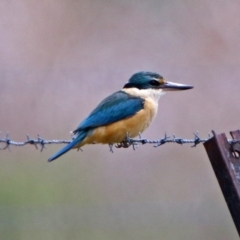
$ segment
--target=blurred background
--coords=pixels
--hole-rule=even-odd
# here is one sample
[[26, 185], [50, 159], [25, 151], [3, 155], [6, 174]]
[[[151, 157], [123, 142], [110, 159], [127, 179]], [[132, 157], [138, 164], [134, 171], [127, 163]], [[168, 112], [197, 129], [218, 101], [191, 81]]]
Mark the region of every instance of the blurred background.
[[[219, 133], [235, 130], [240, 128], [239, 123], [240, 112], [236, 105], [239, 101], [240, 49], [240, 1], [206, 0], [198, 1], [176, 0], [134, 0], [130, 1], [122, 0], [81, 1], [65, 0], [40, 1], [26, 0], [11, 1], [3, 0], [0, 3], [0, 129], [2, 138], [8, 131], [12, 140], [21, 141], [26, 139], [26, 133], [35, 138], [39, 133], [44, 139], [70, 139], [70, 134], [89, 112], [107, 95], [122, 88], [131, 75], [138, 71], [156, 71], [170, 81], [194, 85], [194, 89], [182, 92], [169, 93], [160, 100], [159, 113], [152, 125], [143, 135], [147, 139], [157, 139], [163, 137], [165, 132], [184, 138], [193, 138], [193, 132], [199, 131], [200, 137], [205, 138], [213, 130]], [[34, 146], [16, 147], [0, 152], [0, 238], [13, 240], [44, 239], [105, 239], [125, 240], [130, 239], [172, 239], [197, 239], [237, 240], [238, 236], [203, 145], [192, 148], [188, 145], [166, 144], [158, 148], [148, 145], [141, 146], [135, 152], [131, 149], [115, 149], [112, 155], [108, 146], [100, 145], [85, 146], [83, 152], [71, 151], [53, 163], [47, 163], [48, 158], [63, 145], [50, 145], [42, 152], [35, 150]]]

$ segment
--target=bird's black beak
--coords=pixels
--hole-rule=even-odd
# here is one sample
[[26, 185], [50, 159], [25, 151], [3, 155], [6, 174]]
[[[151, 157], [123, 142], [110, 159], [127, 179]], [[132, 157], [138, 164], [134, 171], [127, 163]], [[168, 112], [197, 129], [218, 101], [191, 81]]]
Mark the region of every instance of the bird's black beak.
[[163, 91], [172, 91], [185, 90], [192, 89], [193, 87], [193, 86], [182, 84], [170, 82], [165, 81], [164, 83], [160, 85], [160, 89], [161, 87]]

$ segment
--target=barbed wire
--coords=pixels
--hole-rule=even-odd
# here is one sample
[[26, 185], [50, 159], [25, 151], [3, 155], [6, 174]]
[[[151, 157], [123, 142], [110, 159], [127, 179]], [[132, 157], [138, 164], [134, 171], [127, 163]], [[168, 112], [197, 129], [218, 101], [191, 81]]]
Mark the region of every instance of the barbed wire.
[[[207, 138], [200, 138], [198, 132], [196, 132], [192, 134], [194, 134], [194, 138], [192, 139], [187, 139], [176, 137], [175, 135], [169, 136], [165, 133], [164, 137], [156, 140], [149, 140], [145, 138], [142, 138], [140, 134], [138, 139], [133, 139], [128, 137], [128, 135], [126, 136], [126, 140], [120, 143], [118, 143], [114, 145], [109, 145], [111, 153], [112, 151], [113, 153], [113, 147], [120, 148], [129, 148], [127, 147], [132, 146], [135, 151], [136, 146], [147, 144], [153, 144], [154, 147], [158, 147], [164, 144], [169, 143], [176, 143], [181, 145], [186, 144], [192, 144], [191, 147], [196, 147], [198, 144], [203, 143], [210, 139], [212, 137], [209, 133]], [[37, 150], [40, 146], [40, 151], [44, 151], [45, 145], [52, 144], [66, 144], [71, 142], [73, 140], [47, 140], [43, 138], [38, 134], [37, 138], [32, 138], [31, 139], [29, 135], [25, 136], [27, 137], [26, 141], [16, 142], [18, 141], [13, 141], [10, 137], [8, 133], [7, 133], [5, 137], [1, 138], [0, 139], [0, 144], [4, 144], [6, 145], [2, 147], [0, 146], [0, 150], [6, 150], [6, 149], [10, 150], [10, 146], [19, 146], [34, 145]], [[234, 140], [228, 139], [229, 144], [240, 143], [240, 140]]]

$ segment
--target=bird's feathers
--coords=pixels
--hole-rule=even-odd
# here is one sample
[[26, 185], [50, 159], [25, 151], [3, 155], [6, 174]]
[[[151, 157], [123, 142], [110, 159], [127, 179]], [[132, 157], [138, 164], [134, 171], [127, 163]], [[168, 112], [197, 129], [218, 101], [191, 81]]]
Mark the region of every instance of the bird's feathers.
[[60, 150], [48, 159], [49, 163], [50, 162], [54, 160], [59, 157], [73, 148], [86, 137], [87, 133], [88, 132], [84, 131], [82, 133], [77, 136], [74, 140]]
[[143, 108], [144, 104], [144, 99], [139, 97], [132, 96], [128, 94], [123, 91], [118, 91], [103, 100], [90, 114], [85, 120], [81, 122], [77, 129], [74, 132], [74, 137], [73, 141], [63, 148], [58, 152], [49, 158], [48, 161], [52, 161], [65, 153], [71, 149], [80, 146], [82, 141], [92, 132], [92, 130], [98, 127], [107, 125], [132, 116]]
[[77, 129], [74, 132], [75, 134], [83, 130], [94, 128], [101, 126], [107, 125], [112, 123], [132, 116], [137, 112], [143, 109], [144, 103], [144, 99], [139, 97], [133, 96], [124, 92], [125, 91], [118, 91], [103, 100], [90, 114], [85, 120], [81, 122]]

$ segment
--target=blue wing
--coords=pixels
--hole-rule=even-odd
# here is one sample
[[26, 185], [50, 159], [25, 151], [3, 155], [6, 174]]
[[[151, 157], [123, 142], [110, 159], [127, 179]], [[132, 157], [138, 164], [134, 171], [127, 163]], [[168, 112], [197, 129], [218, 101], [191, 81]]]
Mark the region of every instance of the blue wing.
[[67, 152], [81, 142], [87, 135], [89, 131], [93, 128], [109, 124], [115, 122], [119, 120], [133, 116], [137, 112], [143, 109], [144, 101], [142, 98], [129, 95], [123, 91], [119, 91], [111, 95], [102, 101], [90, 114], [85, 120], [81, 122], [77, 129], [73, 132], [77, 134], [75, 139], [63, 148], [48, 159], [49, 162], [56, 159], [62, 155]]
[[74, 132], [75, 133], [76, 133], [83, 130], [87, 130], [93, 128], [110, 124], [119, 120], [133, 116], [134, 114], [142, 109], [144, 104], [144, 99], [139, 97], [136, 97], [126, 93], [123, 91], [118, 91], [103, 100], [90, 114], [86, 119], [82, 121], [78, 127]]

